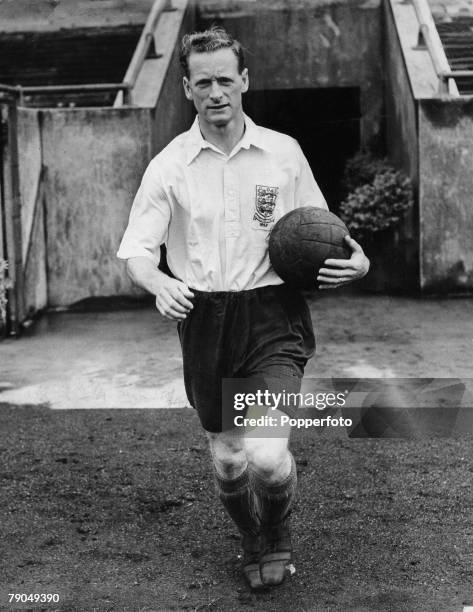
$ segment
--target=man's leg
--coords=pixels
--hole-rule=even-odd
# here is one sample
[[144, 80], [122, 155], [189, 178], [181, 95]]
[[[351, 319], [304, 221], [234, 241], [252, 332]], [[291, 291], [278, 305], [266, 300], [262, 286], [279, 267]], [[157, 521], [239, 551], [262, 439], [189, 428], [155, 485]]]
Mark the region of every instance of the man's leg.
[[292, 559], [292, 550], [288, 526], [288, 519], [297, 484], [295, 462], [288, 448], [290, 427], [284, 427], [276, 432], [274, 428], [264, 431], [264, 428], [258, 428], [241, 435], [229, 432], [218, 433], [207, 433], [214, 466], [215, 478], [219, 497], [241, 534], [244, 553], [244, 572], [251, 587], [256, 588], [278, 584], [284, 580], [286, 569]]
[[[298, 399], [305, 365], [315, 352], [315, 340], [310, 311], [302, 294], [284, 285], [262, 287], [251, 294], [251, 300], [242, 311], [241, 319], [249, 322], [248, 344], [243, 361], [237, 373], [251, 385], [252, 381], [256, 391], [265, 391], [264, 403], [268, 405], [268, 415], [275, 417], [278, 408], [291, 417], [298, 409]], [[289, 427], [285, 429], [281, 425], [279, 432], [268, 423], [268, 431], [248, 434], [246, 446], [252, 481], [261, 509], [261, 531], [265, 548], [259, 565], [263, 582], [269, 585], [279, 584], [284, 580], [286, 569], [292, 559], [292, 548], [290, 540], [288, 519], [297, 484], [295, 463], [288, 449]]]
[[263, 583], [267, 585], [273, 585], [280, 584], [284, 580], [287, 566], [292, 562], [292, 547], [289, 530], [289, 516], [297, 485], [297, 478], [295, 462], [288, 448], [288, 441], [290, 433], [290, 428], [286, 427], [277, 432], [273, 430], [265, 437], [255, 437], [251, 434], [245, 438], [246, 453], [251, 474], [251, 482], [259, 503], [261, 520], [261, 532], [263, 540], [263, 552], [260, 562], [260, 570]]
[[243, 438], [231, 432], [213, 433], [207, 433], [214, 466], [215, 480], [219, 497], [228, 513], [236, 525], [242, 537], [243, 557], [243, 570], [246, 578], [251, 588], [256, 589], [263, 587], [260, 573], [259, 562], [261, 553], [259, 508], [257, 498], [252, 488]]

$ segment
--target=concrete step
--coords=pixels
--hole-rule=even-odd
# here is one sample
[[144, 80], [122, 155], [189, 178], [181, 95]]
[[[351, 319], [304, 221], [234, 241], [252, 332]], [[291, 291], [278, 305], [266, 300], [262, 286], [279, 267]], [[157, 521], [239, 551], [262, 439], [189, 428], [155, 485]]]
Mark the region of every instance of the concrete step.
[[[473, 70], [473, 16], [454, 16], [450, 22], [437, 22], [436, 24], [439, 35], [445, 50], [445, 53], [452, 69], [457, 70]], [[469, 95], [473, 94], [473, 78], [463, 78], [456, 78], [457, 86], [461, 95]]]

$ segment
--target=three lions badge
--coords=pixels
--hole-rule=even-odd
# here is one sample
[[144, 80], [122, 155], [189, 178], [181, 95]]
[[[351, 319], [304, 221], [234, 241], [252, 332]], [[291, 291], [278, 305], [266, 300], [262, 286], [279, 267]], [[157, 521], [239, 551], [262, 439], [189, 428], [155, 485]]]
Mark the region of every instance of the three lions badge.
[[255, 210], [253, 218], [253, 225], [260, 229], [268, 229], [275, 221], [274, 211], [276, 204], [279, 188], [270, 186], [260, 185], [256, 185]]

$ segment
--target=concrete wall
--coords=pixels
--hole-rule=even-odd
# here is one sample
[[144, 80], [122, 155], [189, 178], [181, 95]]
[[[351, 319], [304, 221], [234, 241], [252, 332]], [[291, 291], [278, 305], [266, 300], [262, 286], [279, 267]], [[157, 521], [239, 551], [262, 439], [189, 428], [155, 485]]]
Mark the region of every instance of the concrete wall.
[[192, 103], [186, 99], [182, 84], [182, 70], [179, 63], [179, 43], [185, 33], [195, 30], [195, 11], [193, 3], [189, 3], [185, 0], [174, 0], [176, 6], [178, 1], [183, 12], [179, 23], [174, 22], [175, 30], [172, 43], [173, 52], [170, 58], [167, 70], [160, 89], [160, 93], [153, 110], [153, 153], [155, 154], [162, 150], [177, 134], [189, 128], [194, 116]]
[[[194, 30], [196, 26], [195, 3], [190, 0], [173, 0], [172, 5], [174, 10], [163, 12], [158, 22], [154, 35], [158, 57], [146, 59], [141, 69], [132, 92], [133, 105], [152, 110], [153, 120], [153, 140], [152, 150], [154, 155], [162, 150], [176, 135], [189, 127], [193, 117], [193, 105], [186, 100], [182, 84], [182, 70], [179, 63], [179, 47], [183, 35]], [[121, 96], [117, 98], [122, 101]]]
[[[91, 296], [138, 295], [144, 293], [133, 285], [126, 274], [124, 263], [116, 259], [115, 255], [128, 220], [129, 212], [143, 173], [152, 156], [175, 135], [188, 127], [184, 123], [186, 115], [189, 123], [190, 104], [185, 106], [185, 113], [166, 113], [167, 106], [177, 99], [170, 92], [169, 99], [160, 100], [156, 114], [150, 109], [133, 108], [61, 109], [19, 109], [19, 151], [21, 175], [22, 217], [22, 236], [25, 284], [25, 314], [29, 315], [46, 306], [53, 307], [68, 305]], [[181, 87], [179, 78], [173, 91], [177, 95]], [[43, 166], [42, 188], [38, 179]]]
[[383, 94], [382, 20], [380, 0], [336, 0], [258, 1], [243, 0], [228, 2], [199, 2], [198, 7], [199, 25], [205, 27], [219, 22], [246, 46], [251, 88], [263, 90], [294, 88], [344, 87], [359, 87], [361, 92], [362, 142], [368, 146], [378, 146], [381, 135], [381, 122]]
[[[415, 98], [406, 64], [401, 42], [395, 23], [392, 8], [389, 3], [384, 3], [384, 21], [385, 43], [384, 47], [385, 85], [385, 138], [387, 155], [394, 166], [403, 171], [411, 178], [416, 193], [419, 183], [418, 150], [417, 103]], [[389, 274], [387, 285], [391, 290], [402, 291], [416, 291], [419, 287], [419, 232], [417, 198], [415, 206], [407, 215], [397, 234], [395, 249], [398, 255], [392, 269]]]
[[167, 47], [160, 61], [158, 78], [147, 83], [151, 91], [145, 92], [152, 103], [149, 107], [81, 108], [19, 109], [18, 134], [21, 197], [22, 201], [22, 248], [25, 288], [25, 317], [44, 307], [66, 306], [85, 298], [96, 296], [141, 295], [142, 291], [133, 285], [126, 274], [124, 262], [117, 260], [116, 253], [127, 222], [131, 206], [145, 169], [151, 158], [179, 133], [188, 128], [192, 118], [192, 107], [185, 99], [175, 43], [183, 33], [194, 28], [194, 8], [187, 0], [174, 0], [177, 10], [164, 14], [160, 27], [166, 29], [166, 37], [158, 37], [159, 43]]
[[116, 259], [115, 255], [128, 218], [130, 207], [145, 168], [151, 156], [151, 115], [149, 110], [134, 108], [109, 109], [43, 110], [43, 162], [46, 169], [45, 191], [47, 244], [48, 306], [67, 305], [87, 297], [126, 294], [132, 294], [137, 292], [125, 274], [123, 263]]
[[387, 2], [384, 9], [385, 27], [385, 91], [386, 129], [386, 146], [388, 155], [395, 165], [405, 171], [417, 185], [418, 181], [418, 153], [417, 130], [417, 107], [406, 66], [405, 59], [395, 24], [391, 8]]
[[419, 122], [420, 172], [421, 177], [419, 195], [420, 222], [421, 284], [422, 289], [429, 292], [464, 292], [473, 290], [473, 218], [472, 199], [473, 183], [472, 179], [473, 159], [473, 98], [458, 98], [447, 100], [420, 100]]
[[472, 251], [473, 219], [471, 204], [473, 156], [473, 101], [467, 98], [439, 97], [438, 80], [428, 50], [418, 47], [418, 22], [412, 4], [399, 0], [386, 0], [387, 73], [386, 95], [387, 105], [387, 141], [390, 157], [410, 174], [417, 188], [417, 205], [413, 219], [414, 235], [418, 248], [418, 270], [416, 274], [419, 287], [424, 293], [448, 293], [469, 292], [473, 291], [473, 258]]
[[0, 32], [7, 32], [55, 31], [62, 29], [70, 29], [90, 27], [102, 27], [144, 24], [154, 0], [107, 0], [103, 2], [91, 0], [3, 0], [0, 3]]

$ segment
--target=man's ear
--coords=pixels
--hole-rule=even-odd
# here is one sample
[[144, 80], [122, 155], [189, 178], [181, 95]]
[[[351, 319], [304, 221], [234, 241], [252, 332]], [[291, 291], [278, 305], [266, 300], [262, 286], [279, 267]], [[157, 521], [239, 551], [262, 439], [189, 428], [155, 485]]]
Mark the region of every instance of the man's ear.
[[241, 77], [243, 81], [242, 93], [245, 93], [249, 88], [249, 78], [248, 69], [246, 68], [245, 67], [241, 74]]
[[189, 80], [185, 75], [183, 78], [183, 86], [186, 97], [188, 100], [192, 101], [193, 99], [192, 93], [190, 87]]

